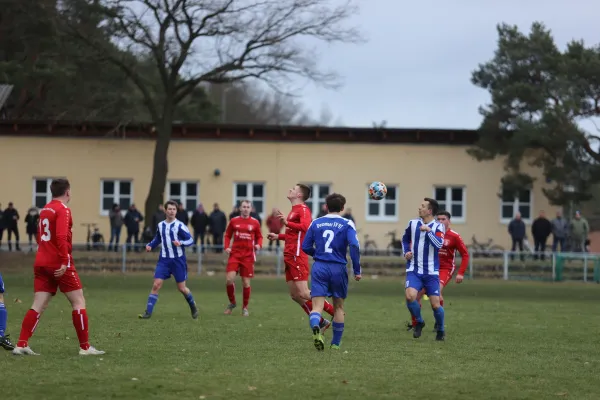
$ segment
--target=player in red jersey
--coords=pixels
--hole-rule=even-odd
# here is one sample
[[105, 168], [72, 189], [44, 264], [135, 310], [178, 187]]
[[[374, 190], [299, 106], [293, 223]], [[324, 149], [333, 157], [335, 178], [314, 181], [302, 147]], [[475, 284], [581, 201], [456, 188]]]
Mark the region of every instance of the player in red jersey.
[[[311, 189], [307, 186], [302, 184], [298, 184], [289, 190], [287, 198], [289, 199], [292, 205], [292, 209], [286, 218], [280, 210], [277, 210], [277, 214], [286, 228], [284, 234], [269, 233], [268, 238], [271, 240], [285, 240], [284, 253], [284, 259], [286, 278], [291, 298], [298, 303], [308, 316], [312, 310], [311, 294], [308, 285], [308, 278], [310, 274], [308, 255], [301, 250], [302, 243], [312, 220], [311, 210], [306, 206], [305, 201], [309, 199], [311, 194]], [[325, 318], [320, 321], [321, 330], [323, 334], [331, 325], [331, 322]], [[332, 304], [326, 301], [323, 309], [333, 317], [334, 309]]]
[[96, 349], [89, 344], [88, 320], [85, 301], [80, 280], [72, 260], [72, 228], [73, 222], [71, 212], [67, 205], [71, 197], [70, 182], [65, 179], [54, 179], [50, 186], [53, 200], [44, 206], [40, 213], [37, 236], [38, 249], [34, 265], [34, 299], [31, 308], [24, 317], [18, 343], [13, 351], [14, 355], [38, 355], [29, 348], [28, 341], [33, 334], [37, 326], [41, 315], [58, 289], [66, 296], [72, 306], [72, 321], [76, 331], [80, 346], [79, 355], [100, 355], [106, 353]]
[[[457, 273], [456, 279], [456, 283], [462, 283], [464, 279], [464, 274], [469, 263], [469, 254], [465, 244], [460, 235], [455, 231], [450, 228], [451, 214], [445, 210], [437, 213], [437, 221], [444, 225], [445, 228], [444, 243], [442, 247], [439, 251], [439, 269], [440, 291], [440, 305], [444, 305], [443, 294], [443, 288], [451, 281], [455, 268], [455, 252], [458, 251], [461, 256], [461, 264]], [[409, 330], [416, 326], [416, 320], [412, 316], [412, 322], [408, 327]], [[418, 294], [418, 300], [420, 305], [424, 290]], [[436, 326], [433, 331], [437, 331]]]
[[235, 291], [235, 286], [234, 282], [237, 274], [241, 275], [243, 288], [243, 297], [242, 316], [249, 316], [248, 305], [250, 297], [251, 289], [250, 281], [254, 275], [254, 264], [256, 260], [256, 252], [262, 248], [263, 237], [260, 224], [257, 219], [250, 216], [252, 206], [250, 200], [243, 200], [239, 207], [241, 215], [231, 219], [228, 225], [225, 233], [224, 244], [225, 250], [229, 257], [226, 269], [226, 285], [227, 293], [230, 303], [227, 307], [224, 313], [229, 315], [236, 306]]

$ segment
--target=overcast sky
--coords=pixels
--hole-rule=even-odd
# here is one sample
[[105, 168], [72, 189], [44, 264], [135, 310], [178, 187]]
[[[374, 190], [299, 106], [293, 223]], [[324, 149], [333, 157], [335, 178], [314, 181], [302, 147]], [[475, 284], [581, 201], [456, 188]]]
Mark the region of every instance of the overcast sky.
[[344, 87], [336, 92], [311, 86], [304, 87], [303, 102], [316, 118], [325, 104], [346, 126], [372, 126], [373, 122], [387, 121], [387, 127], [460, 128], [477, 128], [480, 121], [477, 107], [488, 100], [487, 92], [470, 84], [470, 75], [477, 65], [492, 58], [497, 39], [496, 24], [503, 22], [516, 25], [527, 33], [533, 21], [541, 21], [552, 30], [557, 43], [562, 48], [571, 39], [583, 39], [589, 45], [600, 42], [598, 23], [600, 3], [592, 0], [569, 2], [565, 0], [488, 1], [474, 0], [409, 2], [397, 0], [371, 0], [362, 2], [360, 15], [355, 18], [369, 39], [368, 43], [360, 46], [340, 45], [330, 49], [324, 47], [321, 56], [322, 66], [336, 69], [344, 78]]

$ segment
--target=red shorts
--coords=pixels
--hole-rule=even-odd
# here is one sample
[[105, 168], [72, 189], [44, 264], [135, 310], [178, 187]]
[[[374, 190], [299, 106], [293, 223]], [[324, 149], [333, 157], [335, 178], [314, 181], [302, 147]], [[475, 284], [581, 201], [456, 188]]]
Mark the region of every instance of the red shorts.
[[234, 256], [230, 256], [227, 263], [226, 272], [236, 272], [239, 276], [248, 278], [252, 278], [254, 275], [254, 258], [239, 258]]
[[309, 264], [307, 258], [303, 258], [297, 257], [290, 255], [284, 255], [285, 272], [286, 276], [286, 282], [293, 281], [307, 281], [310, 274]]
[[439, 271], [439, 275], [440, 287], [444, 287], [451, 281], [454, 270], [454, 269], [448, 270], [450, 269], [440, 269]]
[[54, 272], [59, 268], [51, 267], [34, 267], [34, 292], [46, 292], [55, 295], [58, 288], [63, 293], [65, 293], [77, 290], [82, 289], [81, 282], [77, 272], [73, 267], [67, 269], [65, 273], [59, 278], [54, 277]]

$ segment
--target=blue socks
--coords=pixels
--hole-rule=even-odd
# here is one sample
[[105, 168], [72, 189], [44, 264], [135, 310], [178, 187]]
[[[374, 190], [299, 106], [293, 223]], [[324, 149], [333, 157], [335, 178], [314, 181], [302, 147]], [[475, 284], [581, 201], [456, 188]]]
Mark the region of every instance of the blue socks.
[[340, 346], [343, 333], [344, 329], [344, 323], [341, 323], [333, 321], [332, 324], [333, 335], [332, 339], [331, 344], [334, 345]]
[[156, 305], [158, 298], [158, 294], [150, 294], [148, 298], [147, 308], [146, 311], [150, 314], [152, 314], [155, 304]]
[[[418, 323], [422, 323], [423, 321], [421, 314], [421, 308], [418, 302], [415, 300], [416, 301], [408, 302], [407, 300], [407, 307], [409, 310], [411, 314], [415, 318]], [[442, 316], [443, 314], [443, 308], [442, 310]]]
[[185, 298], [191, 309], [192, 307], [192, 310], [195, 306], [195, 301], [191, 292], [190, 290], [188, 293], [189, 294], [184, 295]]
[[321, 316], [321, 314], [317, 312], [311, 312], [309, 316], [309, 322], [310, 326], [312, 329], [321, 327], [320, 326]]
[[438, 327], [438, 331], [443, 331], [445, 330], [444, 325], [444, 316], [445, 314], [444, 309], [441, 305], [438, 309], [434, 310], [434, 315], [436, 323]]
[[0, 337], [3, 337], [5, 334], [5, 332], [7, 324], [7, 311], [4, 303], [0, 303]]

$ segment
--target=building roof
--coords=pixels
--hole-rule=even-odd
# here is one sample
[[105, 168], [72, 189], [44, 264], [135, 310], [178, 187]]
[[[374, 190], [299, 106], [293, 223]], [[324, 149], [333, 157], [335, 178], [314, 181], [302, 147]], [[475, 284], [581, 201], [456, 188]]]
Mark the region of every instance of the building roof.
[[[173, 127], [172, 140], [203, 140], [302, 142], [384, 143], [415, 144], [440, 144], [464, 146], [474, 144], [478, 138], [477, 130], [445, 129], [389, 128], [301, 126], [266, 126], [221, 124], [175, 123]], [[152, 123], [133, 123], [121, 124], [116, 122], [44, 121], [8, 121], [0, 121], [0, 136], [35, 137], [108, 138], [133, 139], [152, 139], [156, 137], [156, 129]]]

